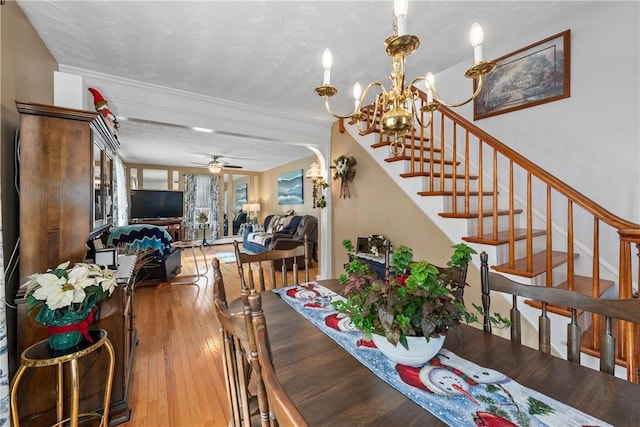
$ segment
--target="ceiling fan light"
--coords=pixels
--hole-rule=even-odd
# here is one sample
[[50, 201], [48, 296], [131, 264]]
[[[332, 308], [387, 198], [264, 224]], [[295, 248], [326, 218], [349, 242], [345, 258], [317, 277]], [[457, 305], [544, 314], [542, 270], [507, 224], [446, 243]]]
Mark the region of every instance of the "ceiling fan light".
[[222, 168], [221, 164], [218, 162], [217, 162], [214, 161], [209, 163], [208, 168], [211, 173], [217, 174], [221, 172]]

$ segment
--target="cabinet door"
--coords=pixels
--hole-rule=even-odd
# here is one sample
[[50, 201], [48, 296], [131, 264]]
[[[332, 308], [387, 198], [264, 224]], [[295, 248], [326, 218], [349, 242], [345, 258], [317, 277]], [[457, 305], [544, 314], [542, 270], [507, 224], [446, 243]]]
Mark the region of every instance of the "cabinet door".
[[87, 121], [67, 119], [51, 115], [41, 115], [22, 113], [20, 121], [20, 190], [20, 280], [22, 284], [30, 274], [43, 272], [65, 261], [78, 262], [84, 258], [86, 241], [89, 235], [92, 219], [88, 201], [92, 196], [92, 176], [89, 172], [91, 161], [91, 136]]

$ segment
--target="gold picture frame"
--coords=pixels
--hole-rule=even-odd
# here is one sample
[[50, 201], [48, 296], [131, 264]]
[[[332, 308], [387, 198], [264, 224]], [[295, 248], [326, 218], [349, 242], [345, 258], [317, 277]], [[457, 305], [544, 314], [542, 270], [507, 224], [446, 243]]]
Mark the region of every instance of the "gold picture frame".
[[[484, 78], [482, 90], [474, 101], [474, 120], [477, 120], [570, 97], [570, 29], [557, 34], [496, 59], [496, 69]], [[474, 91], [477, 84], [474, 79]]]

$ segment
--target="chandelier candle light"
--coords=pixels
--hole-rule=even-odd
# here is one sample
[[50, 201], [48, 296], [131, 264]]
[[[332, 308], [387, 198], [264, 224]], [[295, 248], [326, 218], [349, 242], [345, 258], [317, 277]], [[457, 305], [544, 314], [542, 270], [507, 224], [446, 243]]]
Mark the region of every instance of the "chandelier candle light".
[[[329, 49], [325, 49], [322, 58], [324, 73], [323, 85], [315, 89], [316, 94], [324, 98], [327, 111], [336, 118], [355, 120], [361, 134], [372, 132], [376, 121], [372, 120], [368, 128], [363, 128], [362, 123], [368, 116], [361, 111], [368, 93], [376, 85], [381, 91], [374, 99], [374, 118], [380, 111], [382, 132], [392, 137], [391, 151], [397, 156], [404, 148], [404, 143], [399, 139], [414, 128], [413, 119], [422, 127], [427, 128], [431, 125], [433, 113], [441, 105], [449, 107], [458, 107], [466, 104], [475, 99], [482, 89], [483, 77], [493, 71], [496, 66], [495, 61], [487, 62], [483, 60], [482, 51], [483, 31], [477, 23], [472, 24], [470, 40], [474, 50], [474, 65], [466, 71], [465, 77], [478, 80], [476, 90], [469, 99], [458, 103], [446, 103], [439, 95], [435, 87], [433, 74], [429, 72], [426, 76], [415, 77], [405, 88], [405, 59], [419, 47], [420, 41], [418, 37], [407, 33], [407, 20], [408, 0], [394, 0], [394, 33], [385, 40], [386, 53], [392, 57], [391, 88], [388, 92], [381, 82], [376, 81], [369, 83], [363, 92], [360, 84], [356, 82], [353, 89], [354, 103], [354, 111], [346, 115], [338, 115], [329, 107], [329, 98], [338, 93], [338, 89], [330, 84], [330, 71], [332, 63], [332, 57]], [[425, 81], [427, 103], [419, 110], [414, 102], [421, 96], [415, 84]], [[420, 118], [419, 111], [429, 113], [429, 119], [425, 124]]]

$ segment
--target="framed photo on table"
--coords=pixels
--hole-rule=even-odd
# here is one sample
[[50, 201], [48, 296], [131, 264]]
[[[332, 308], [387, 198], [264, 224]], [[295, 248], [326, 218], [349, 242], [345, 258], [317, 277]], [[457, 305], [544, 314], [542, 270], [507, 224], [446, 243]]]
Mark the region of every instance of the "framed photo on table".
[[[570, 29], [552, 36], [496, 59], [496, 69], [491, 73], [483, 78], [483, 86], [481, 91], [474, 101], [474, 120], [479, 120], [485, 118], [570, 97]], [[474, 80], [474, 91], [478, 81]]]

